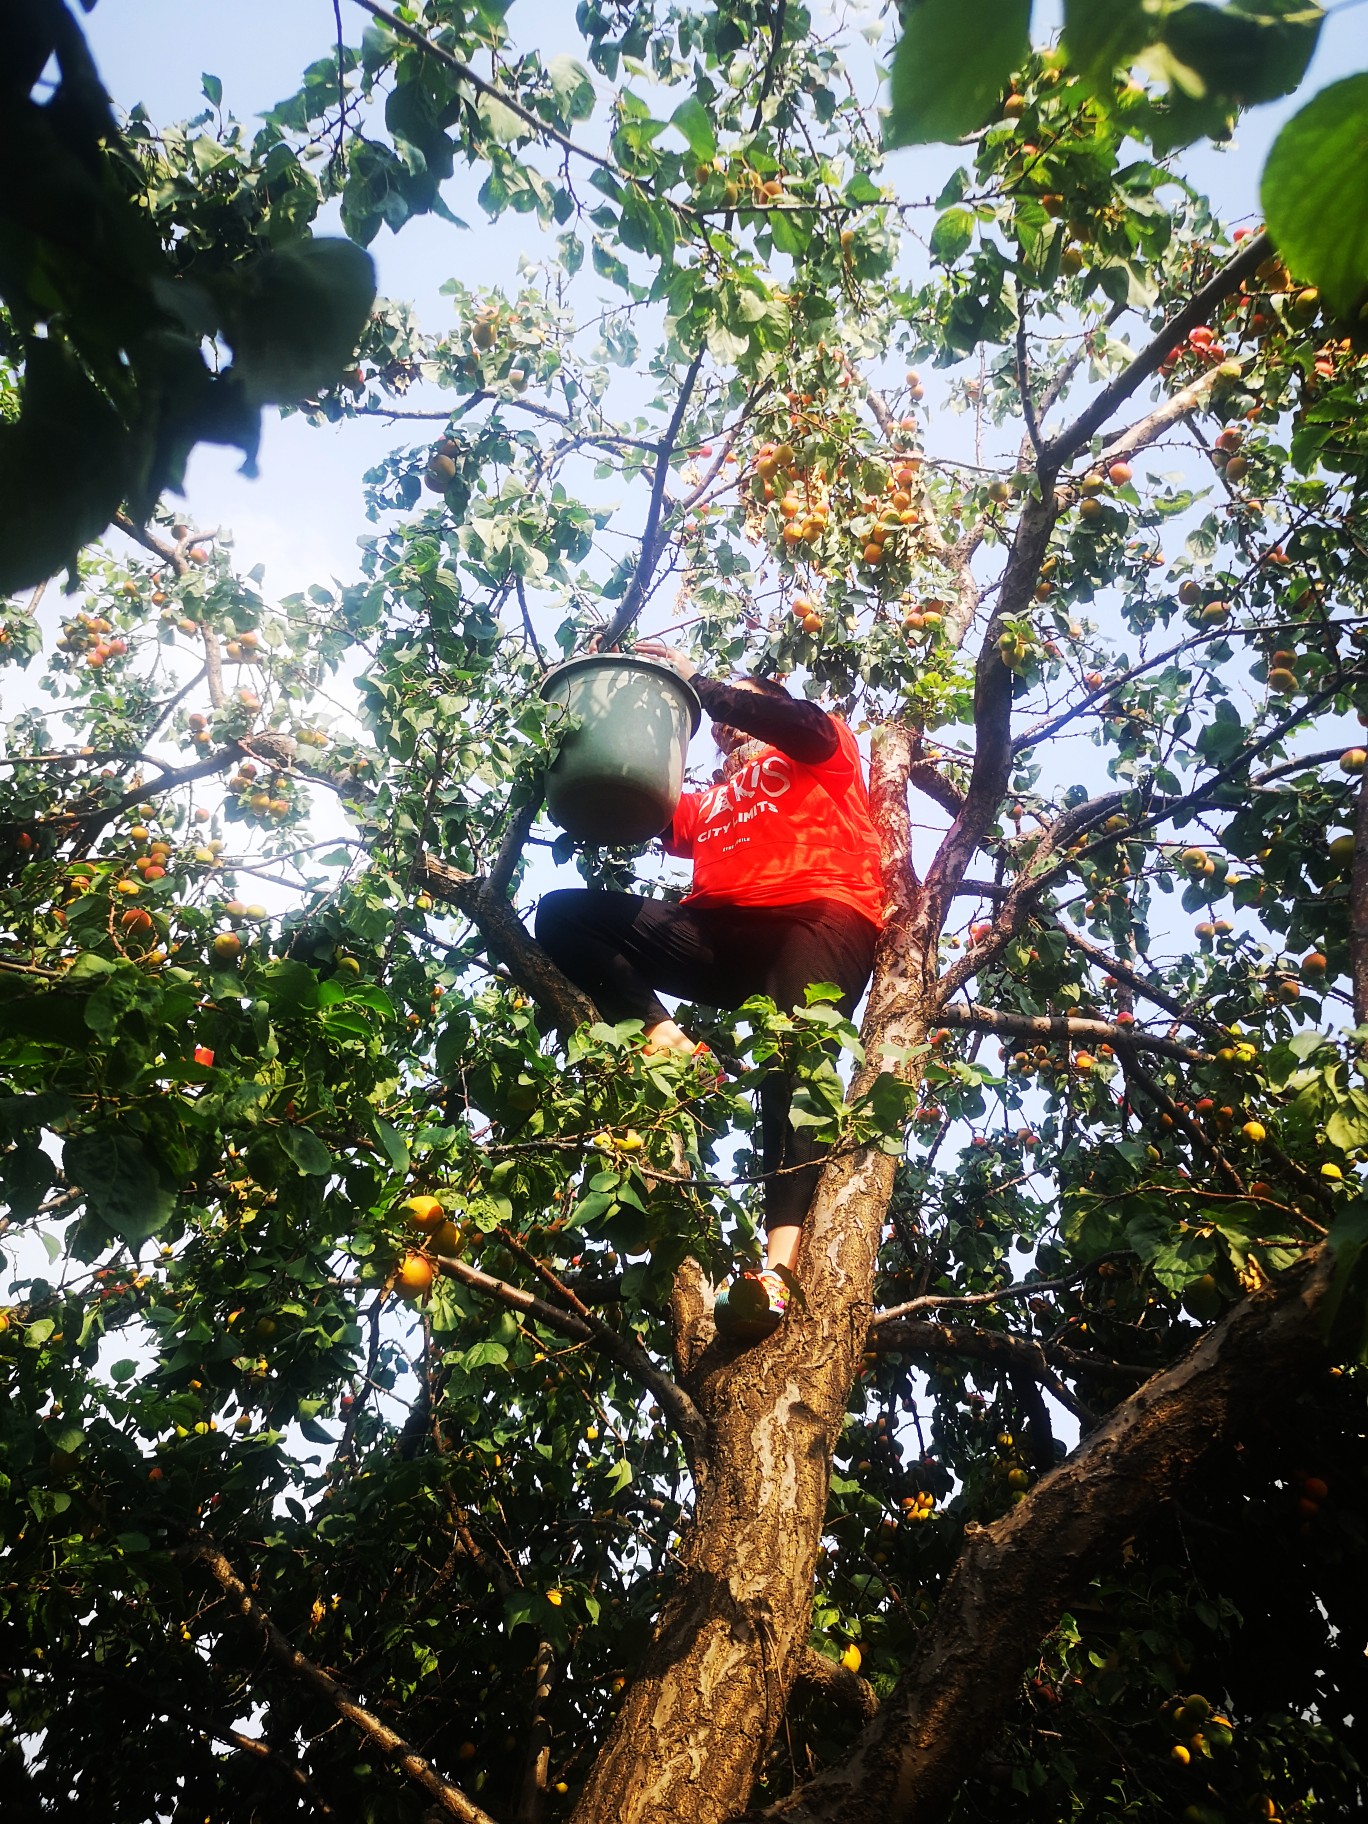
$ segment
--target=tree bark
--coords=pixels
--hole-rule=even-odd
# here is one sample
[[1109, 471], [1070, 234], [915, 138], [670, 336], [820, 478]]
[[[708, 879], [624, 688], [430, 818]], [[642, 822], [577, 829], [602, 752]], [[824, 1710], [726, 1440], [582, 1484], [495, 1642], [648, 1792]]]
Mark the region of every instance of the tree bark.
[[1183, 1482], [1216, 1442], [1244, 1425], [1267, 1421], [1280, 1387], [1292, 1384], [1327, 1358], [1315, 1320], [1334, 1271], [1334, 1257], [1324, 1244], [1268, 1288], [1244, 1300], [1177, 1365], [1150, 1380], [1116, 1410], [1067, 1463], [1043, 1478], [1026, 1501], [989, 1527], [966, 1527], [964, 1547], [918, 1656], [845, 1760], [760, 1816], [795, 1824], [862, 1824], [876, 1814], [883, 1824], [929, 1824], [942, 1816], [969, 1766], [988, 1744], [1038, 1648], [1068, 1603]]
[[[828, 1163], [807, 1218], [797, 1272], [802, 1294], [775, 1336], [742, 1352], [705, 1337], [695, 1295], [681, 1296], [677, 1316], [689, 1331], [677, 1353], [709, 1431], [695, 1474], [695, 1512], [682, 1537], [680, 1577], [665, 1603], [654, 1637], [573, 1813], [573, 1824], [716, 1824], [744, 1807], [807, 1648], [811, 1591], [827, 1504], [830, 1462], [868, 1330], [876, 1259], [893, 1182], [895, 1160], [873, 1149]], [[870, 773], [877, 821], [885, 836], [885, 878], [891, 914], [879, 946], [864, 1033], [867, 1058], [851, 1093], [861, 1094], [881, 1070], [895, 1068], [906, 1077], [919, 1067], [903, 1054], [925, 1034], [934, 987], [934, 941], [928, 946], [922, 899], [913, 882], [906, 798], [909, 736], [897, 729], [882, 731]]]

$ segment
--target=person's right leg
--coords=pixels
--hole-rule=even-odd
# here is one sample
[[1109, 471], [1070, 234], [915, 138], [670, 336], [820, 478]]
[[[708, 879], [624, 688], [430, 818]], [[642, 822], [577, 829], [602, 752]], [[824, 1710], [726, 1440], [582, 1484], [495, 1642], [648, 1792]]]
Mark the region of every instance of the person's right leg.
[[606, 1020], [642, 1019], [648, 1044], [692, 1053], [695, 1044], [666, 1011], [657, 991], [712, 1005], [725, 1005], [728, 989], [707, 921], [682, 906], [625, 894], [569, 889], [552, 892], [541, 900], [536, 919], [536, 939], [570, 980], [590, 994]]

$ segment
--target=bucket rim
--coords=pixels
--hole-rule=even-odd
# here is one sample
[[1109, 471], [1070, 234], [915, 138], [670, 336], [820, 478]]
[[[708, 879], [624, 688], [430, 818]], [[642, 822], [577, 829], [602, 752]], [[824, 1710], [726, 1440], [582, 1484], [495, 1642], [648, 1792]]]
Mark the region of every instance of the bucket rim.
[[568, 674], [594, 667], [605, 667], [610, 669], [631, 668], [653, 672], [670, 682], [684, 695], [691, 715], [691, 735], [697, 733], [703, 714], [702, 703], [692, 685], [667, 663], [634, 653], [611, 652], [574, 655], [552, 667], [543, 677], [538, 688], [538, 695], [545, 699], [551, 684]]

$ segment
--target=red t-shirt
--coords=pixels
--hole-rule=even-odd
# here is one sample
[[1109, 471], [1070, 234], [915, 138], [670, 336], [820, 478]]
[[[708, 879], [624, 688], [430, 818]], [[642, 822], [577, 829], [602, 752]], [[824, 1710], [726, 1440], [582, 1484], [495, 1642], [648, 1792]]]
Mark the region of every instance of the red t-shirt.
[[830, 759], [814, 764], [801, 763], [771, 745], [730, 779], [701, 793], [685, 792], [661, 841], [669, 853], [694, 860], [694, 882], [685, 902], [699, 906], [782, 906], [823, 899], [841, 902], [881, 927], [883, 910], [879, 842], [871, 817], [859, 751], [853, 735], [839, 718], [831, 717], [839, 745]]

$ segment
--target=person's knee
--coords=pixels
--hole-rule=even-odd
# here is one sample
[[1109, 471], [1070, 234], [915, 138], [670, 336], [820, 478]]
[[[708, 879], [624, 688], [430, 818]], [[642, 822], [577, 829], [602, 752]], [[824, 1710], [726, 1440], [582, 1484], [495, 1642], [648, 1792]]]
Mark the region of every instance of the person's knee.
[[534, 930], [537, 943], [554, 957], [563, 952], [577, 926], [575, 902], [581, 897], [575, 889], [562, 889], [550, 892], [541, 899], [536, 913]]

